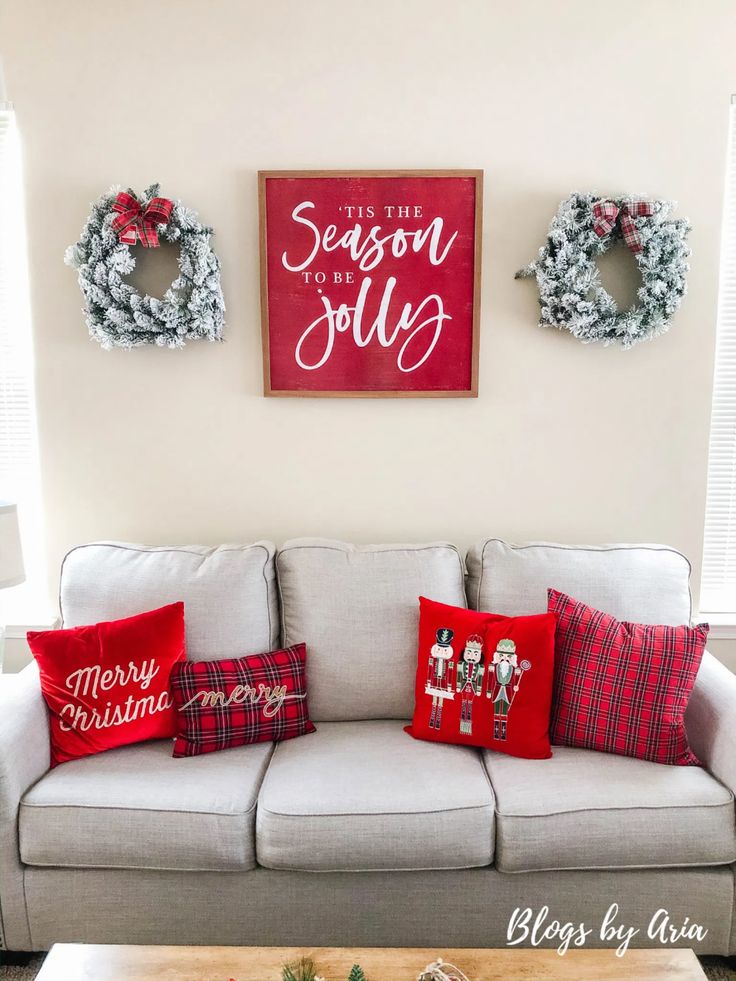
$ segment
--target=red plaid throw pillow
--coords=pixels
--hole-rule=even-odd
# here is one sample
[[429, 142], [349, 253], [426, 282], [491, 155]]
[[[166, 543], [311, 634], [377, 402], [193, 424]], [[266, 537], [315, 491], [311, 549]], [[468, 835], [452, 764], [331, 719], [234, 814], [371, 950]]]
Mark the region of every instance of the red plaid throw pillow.
[[173, 755], [177, 757], [193, 756], [262, 741], [281, 741], [314, 732], [315, 728], [308, 716], [305, 666], [307, 649], [303, 643], [289, 648], [269, 653], [215, 661], [181, 662], [175, 665], [170, 681], [178, 723]]
[[548, 610], [557, 616], [555, 643], [555, 678], [551, 730], [553, 744], [581, 747], [675, 765], [701, 765], [689, 747], [684, 724], [684, 714], [702, 658], [708, 633], [708, 625], [686, 626], [642, 625], [621, 621], [553, 589], [548, 589]]

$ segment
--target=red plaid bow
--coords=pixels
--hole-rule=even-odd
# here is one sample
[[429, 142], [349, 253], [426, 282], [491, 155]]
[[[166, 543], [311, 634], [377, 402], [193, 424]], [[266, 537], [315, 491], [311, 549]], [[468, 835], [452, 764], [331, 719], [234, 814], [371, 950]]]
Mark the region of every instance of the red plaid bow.
[[602, 237], [612, 231], [618, 219], [625, 244], [634, 253], [640, 253], [643, 248], [638, 230], [633, 219], [642, 216], [649, 217], [655, 212], [652, 204], [644, 200], [633, 200], [626, 203], [620, 208], [611, 200], [601, 200], [593, 204], [593, 228], [598, 236]]
[[152, 198], [144, 211], [139, 201], [127, 192], [119, 192], [113, 205], [113, 210], [118, 213], [112, 223], [112, 229], [118, 233], [120, 242], [129, 245], [134, 245], [138, 239], [144, 247], [159, 247], [159, 241], [156, 226], [169, 223], [174, 201], [159, 197]]

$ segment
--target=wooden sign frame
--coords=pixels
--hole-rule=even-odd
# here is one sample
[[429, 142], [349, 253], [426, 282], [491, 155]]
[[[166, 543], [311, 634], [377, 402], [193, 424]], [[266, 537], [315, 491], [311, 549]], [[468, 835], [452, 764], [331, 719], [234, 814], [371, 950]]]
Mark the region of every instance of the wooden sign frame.
[[[260, 249], [260, 283], [264, 393], [268, 397], [353, 398], [475, 398], [478, 394], [478, 377], [480, 330], [480, 286], [482, 242], [483, 184], [483, 169], [457, 169], [421, 170], [280, 170], [258, 171]], [[387, 178], [404, 178], [408, 177], [455, 178], [469, 178], [474, 180], [475, 193], [473, 227], [472, 324], [472, 347], [470, 355], [470, 386], [466, 389], [433, 389], [424, 391], [396, 389], [369, 390], [365, 389], [331, 390], [319, 390], [294, 388], [278, 389], [271, 385], [271, 342], [269, 320], [268, 240], [267, 229], [267, 181], [272, 179]]]

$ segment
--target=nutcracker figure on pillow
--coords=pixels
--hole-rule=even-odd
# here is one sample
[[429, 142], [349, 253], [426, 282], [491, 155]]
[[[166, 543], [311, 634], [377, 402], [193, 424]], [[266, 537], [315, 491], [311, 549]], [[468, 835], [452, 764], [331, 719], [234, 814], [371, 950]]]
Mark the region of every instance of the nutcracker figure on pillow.
[[524, 672], [530, 669], [531, 663], [525, 660], [518, 664], [515, 641], [509, 639], [500, 639], [493, 656], [493, 673], [489, 672], [488, 681], [487, 697], [493, 700], [494, 717], [493, 726], [493, 738], [500, 741], [507, 740], [507, 725], [509, 712], [518, 691]]
[[456, 688], [462, 699], [459, 732], [465, 734], [472, 735], [472, 708], [475, 697], [480, 695], [482, 691], [484, 670], [483, 663], [483, 638], [476, 634], [468, 637], [465, 644], [457, 670]]
[[432, 703], [429, 724], [430, 728], [440, 729], [442, 716], [442, 710], [445, 699], [454, 699], [454, 694], [452, 682], [452, 671], [454, 667], [452, 642], [454, 635], [454, 631], [448, 628], [441, 628], [436, 631], [436, 643], [431, 647], [428, 663], [428, 675], [424, 693], [432, 696]]

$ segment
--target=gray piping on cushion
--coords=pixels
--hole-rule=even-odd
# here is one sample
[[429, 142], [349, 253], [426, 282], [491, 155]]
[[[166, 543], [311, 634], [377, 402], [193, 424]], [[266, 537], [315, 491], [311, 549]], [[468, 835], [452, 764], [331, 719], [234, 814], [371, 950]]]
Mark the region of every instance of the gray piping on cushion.
[[44, 863], [36, 862], [25, 866], [29, 868], [48, 869], [58, 869], [66, 871], [83, 870], [99, 870], [157, 872], [174, 872], [195, 873], [199, 872], [232, 873], [239, 873], [251, 871], [258, 867], [257, 857], [254, 850], [254, 857], [252, 863], [240, 865], [232, 868], [160, 866], [138, 865], [99, 865], [75, 863], [74, 865], [61, 866], [55, 863]]
[[474, 810], [482, 811], [491, 810], [496, 813], [493, 807], [493, 801], [486, 803], [481, 803], [462, 806], [449, 807], [445, 809], [428, 809], [417, 811], [386, 811], [364, 812], [355, 811], [351, 812], [313, 813], [304, 812], [294, 813], [287, 813], [273, 810], [261, 804], [258, 809], [263, 813], [272, 815], [281, 818], [301, 820], [307, 818], [326, 819], [350, 817], [361, 818], [408, 817], [420, 817], [433, 814], [446, 814]]
[[44, 809], [68, 809], [114, 811], [119, 811], [127, 813], [141, 812], [146, 814], [153, 813], [182, 815], [195, 814], [210, 816], [218, 818], [239, 818], [250, 815], [256, 808], [258, 799], [257, 793], [254, 800], [247, 809], [242, 811], [221, 812], [194, 809], [188, 807], [184, 809], [162, 808], [139, 806], [129, 807], [122, 805], [88, 804], [74, 803], [37, 803], [21, 801], [20, 807]]
[[359, 873], [363, 874], [389, 872], [387, 873], [416, 872], [452, 871], [493, 868], [492, 856], [491, 861], [480, 865], [470, 865], [411, 867], [346, 868], [310, 869], [290, 865], [286, 866], [258, 865], [259, 867], [273, 871], [295, 872], [312, 875], [350, 873]]
[[[659, 862], [654, 865], [608, 865], [594, 866], [590, 865], [557, 867], [553, 866], [527, 869], [512, 869], [504, 868], [496, 861], [495, 868], [504, 874], [515, 875], [521, 875], [545, 872], [588, 871], [592, 872], [601, 871], [615, 872], [622, 871], [656, 871], [662, 869], [699, 869], [732, 867], [728, 861], [720, 862], [663, 863]], [[496, 860], [498, 857], [498, 849], [495, 854]]]
[[496, 815], [500, 817], [519, 819], [531, 819], [538, 820], [567, 814], [590, 813], [602, 813], [608, 811], [619, 811], [680, 810], [689, 811], [695, 808], [718, 807], [732, 809], [735, 801], [732, 794], [730, 800], [720, 802], [685, 804], [629, 805], [573, 808], [568, 810], [552, 811], [536, 814], [517, 814], [496, 810]]

